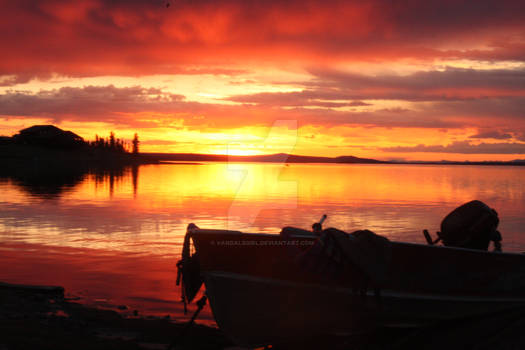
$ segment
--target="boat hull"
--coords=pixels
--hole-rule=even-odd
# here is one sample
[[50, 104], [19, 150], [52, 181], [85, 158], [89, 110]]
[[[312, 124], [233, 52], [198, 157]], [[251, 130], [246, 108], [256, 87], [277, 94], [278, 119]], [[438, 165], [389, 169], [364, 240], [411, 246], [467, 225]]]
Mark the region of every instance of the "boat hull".
[[407, 244], [393, 244], [389, 284], [380, 290], [368, 288], [358, 270], [348, 270], [344, 279], [335, 280], [300, 267], [294, 258], [297, 253], [311, 246], [314, 241], [313, 237], [294, 237], [294, 244], [276, 235], [253, 235], [236, 232], [200, 230], [192, 235], [201, 260], [201, 269], [213, 314], [219, 327], [238, 344], [251, 346], [289, 342], [304, 342], [311, 338], [327, 335], [346, 335], [366, 331], [375, 327], [410, 327], [426, 325], [436, 322], [479, 316], [525, 305], [525, 259], [519, 254], [500, 254], [460, 249]]

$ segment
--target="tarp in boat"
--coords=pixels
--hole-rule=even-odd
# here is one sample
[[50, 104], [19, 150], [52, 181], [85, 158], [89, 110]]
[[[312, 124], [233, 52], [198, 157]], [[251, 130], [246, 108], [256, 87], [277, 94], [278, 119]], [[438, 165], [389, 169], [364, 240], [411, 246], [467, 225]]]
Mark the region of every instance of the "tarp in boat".
[[[315, 244], [310, 248], [297, 256], [298, 263], [303, 267], [312, 271], [329, 275], [336, 275], [343, 271], [345, 264], [352, 264], [361, 270], [375, 287], [382, 287], [388, 280], [388, 274], [391, 258], [391, 245], [389, 240], [385, 237], [378, 235], [371, 231], [367, 230], [361, 230], [349, 233], [333, 228], [324, 229]], [[298, 233], [298, 229], [286, 227], [282, 230], [281, 235], [286, 236]]]

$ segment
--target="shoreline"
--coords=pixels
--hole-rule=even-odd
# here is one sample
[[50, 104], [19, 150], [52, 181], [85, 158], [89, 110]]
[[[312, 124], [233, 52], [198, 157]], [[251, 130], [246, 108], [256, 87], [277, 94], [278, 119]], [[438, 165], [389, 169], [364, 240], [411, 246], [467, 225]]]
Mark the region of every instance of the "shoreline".
[[[134, 310], [139, 310], [139, 316], [150, 316], [163, 318], [169, 315], [171, 320], [185, 323], [191, 316], [192, 306], [188, 315], [183, 315], [183, 306], [180, 301], [180, 287], [175, 287], [177, 254], [178, 249], [171, 245], [157, 255], [141, 255], [134, 251], [123, 251], [83, 246], [64, 246], [22, 242], [1, 242], [0, 247], [0, 266], [11, 266], [0, 274], [0, 281], [12, 284], [57, 285], [65, 288], [65, 297], [87, 307], [116, 311], [125, 317], [132, 316]], [[208, 307], [199, 316], [199, 323], [212, 327], [217, 327]]]
[[0, 282], [0, 328], [4, 334], [0, 340], [0, 349], [102, 349], [165, 349], [174, 341], [182, 348], [223, 349], [234, 346], [217, 328], [196, 324], [186, 331], [186, 323], [173, 321], [168, 318], [154, 317], [125, 317], [115, 311], [90, 307], [73, 302], [64, 296], [65, 288], [58, 286], [47, 286], [12, 284]]
[[[249, 350], [238, 346], [232, 342], [217, 328], [202, 325], [197, 323], [190, 327], [185, 322], [175, 322], [169, 318], [155, 317], [126, 317], [116, 311], [90, 307], [75, 302], [65, 297], [65, 288], [58, 286], [30, 285], [12, 284], [0, 282], [0, 328], [2, 332], [0, 343], [0, 350], [18, 350], [51, 349], [55, 350], [78, 349], [82, 350], [95, 349], [167, 349], [172, 344], [174, 349]], [[300, 344], [281, 344], [271, 348], [280, 349], [296, 349], [370, 350], [420, 348], [439, 350], [473, 348], [482, 349], [505, 348], [522, 348], [525, 344], [521, 331], [525, 323], [524, 310], [517, 309], [472, 319], [449, 321], [414, 329], [383, 328], [364, 333], [336, 337], [308, 338], [305, 334], [305, 342]]]

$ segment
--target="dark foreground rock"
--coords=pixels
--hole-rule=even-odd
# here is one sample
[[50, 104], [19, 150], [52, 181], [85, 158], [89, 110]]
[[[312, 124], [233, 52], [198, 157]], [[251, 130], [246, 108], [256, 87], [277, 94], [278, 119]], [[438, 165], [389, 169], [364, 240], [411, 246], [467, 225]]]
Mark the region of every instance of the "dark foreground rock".
[[17, 286], [0, 284], [0, 350], [32, 349], [152, 349], [165, 349], [175, 340], [174, 349], [223, 349], [232, 345], [220, 331], [214, 328], [196, 325], [189, 329], [183, 337], [185, 324], [174, 323], [166, 319], [125, 318], [114, 311], [91, 308], [65, 300], [62, 288], [27, 286]]

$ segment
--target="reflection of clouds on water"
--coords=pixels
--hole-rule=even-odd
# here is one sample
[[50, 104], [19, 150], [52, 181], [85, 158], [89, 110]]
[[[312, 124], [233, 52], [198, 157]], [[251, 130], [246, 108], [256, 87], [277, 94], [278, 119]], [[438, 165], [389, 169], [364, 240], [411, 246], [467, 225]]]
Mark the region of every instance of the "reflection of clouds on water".
[[[425, 243], [421, 230], [438, 231], [441, 220], [456, 207], [473, 199], [480, 199], [498, 211], [501, 220], [500, 229], [503, 235], [504, 249], [516, 251], [525, 250], [525, 237], [521, 236], [525, 222], [525, 167], [505, 167], [398, 165], [356, 165], [292, 164], [284, 169], [278, 164], [238, 164], [239, 168], [250, 172], [261, 183], [246, 182], [240, 196], [238, 190], [243, 179], [225, 163], [207, 163], [202, 165], [181, 164], [173, 165], [150, 165], [113, 172], [109, 171], [87, 172], [78, 180], [63, 183], [57, 195], [37, 195], [13, 179], [0, 182], [0, 189], [3, 194], [0, 207], [0, 240], [13, 240], [51, 245], [98, 248], [128, 251], [146, 255], [173, 252], [174, 246], [180, 244], [187, 224], [193, 222], [201, 227], [222, 229], [227, 228], [258, 232], [278, 233], [283, 226], [295, 226], [307, 229], [324, 214], [329, 215], [324, 227], [335, 227], [350, 231], [366, 228], [395, 240]], [[237, 208], [262, 208], [251, 223], [231, 216], [233, 202]], [[281, 190], [282, 184], [295, 183], [294, 191]], [[295, 206], [282, 206], [292, 199]]]
[[[52, 201], [41, 201], [38, 205], [21, 203], [11, 204], [0, 202], [0, 239], [11, 240], [50, 245], [80, 247], [99, 249], [116, 250], [151, 253], [160, 253], [159, 248], [163, 251], [169, 250], [173, 251], [173, 245], [179, 239], [173, 235], [183, 230], [184, 222], [175, 220], [162, 214], [138, 213], [132, 208], [128, 207], [125, 200], [116, 200], [106, 205], [101, 205], [96, 203], [80, 202], [66, 204]], [[168, 238], [162, 235], [169, 234]], [[170, 242], [172, 246], [165, 245]]]

